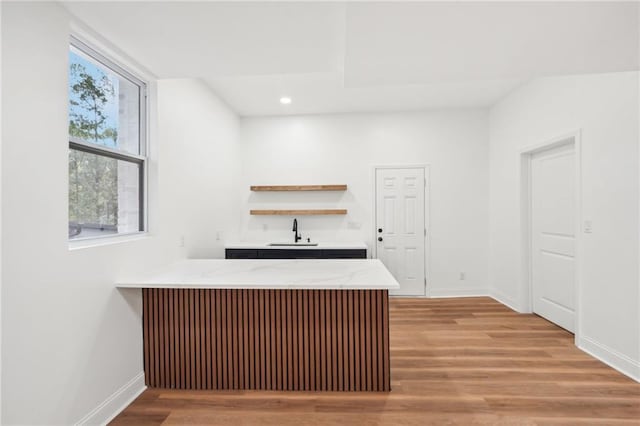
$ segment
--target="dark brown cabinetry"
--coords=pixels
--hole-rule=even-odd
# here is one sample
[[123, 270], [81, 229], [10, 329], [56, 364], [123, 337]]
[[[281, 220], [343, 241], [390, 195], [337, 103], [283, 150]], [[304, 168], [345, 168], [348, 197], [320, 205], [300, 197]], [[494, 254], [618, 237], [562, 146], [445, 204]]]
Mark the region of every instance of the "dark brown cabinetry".
[[288, 249], [226, 249], [225, 255], [226, 259], [346, 259], [350, 258], [357, 259], [366, 259], [367, 256], [366, 249]]

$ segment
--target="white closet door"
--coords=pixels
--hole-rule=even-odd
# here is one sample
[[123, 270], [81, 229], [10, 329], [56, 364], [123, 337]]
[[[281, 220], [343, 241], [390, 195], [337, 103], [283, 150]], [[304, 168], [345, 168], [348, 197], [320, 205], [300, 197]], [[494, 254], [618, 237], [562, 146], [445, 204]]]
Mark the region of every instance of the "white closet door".
[[547, 319], [574, 333], [575, 299], [575, 207], [576, 200], [575, 187], [575, 155], [573, 145], [567, 145], [535, 154], [532, 158], [531, 168], [532, 260], [533, 311]]

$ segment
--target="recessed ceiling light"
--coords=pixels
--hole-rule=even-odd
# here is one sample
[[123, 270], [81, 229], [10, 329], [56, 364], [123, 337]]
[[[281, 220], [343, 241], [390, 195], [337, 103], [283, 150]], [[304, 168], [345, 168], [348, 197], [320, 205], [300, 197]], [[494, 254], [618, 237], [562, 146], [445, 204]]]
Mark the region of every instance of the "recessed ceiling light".
[[280, 103], [286, 105], [291, 103], [292, 101], [292, 99], [288, 97], [281, 97], [280, 99]]

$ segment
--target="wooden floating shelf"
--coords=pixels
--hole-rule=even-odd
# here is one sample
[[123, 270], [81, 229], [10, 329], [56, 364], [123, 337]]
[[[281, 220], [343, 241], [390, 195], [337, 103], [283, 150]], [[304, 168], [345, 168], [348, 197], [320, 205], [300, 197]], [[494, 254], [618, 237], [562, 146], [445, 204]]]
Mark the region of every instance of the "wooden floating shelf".
[[316, 209], [310, 210], [306, 209], [304, 210], [250, 210], [250, 215], [343, 215], [347, 214], [347, 209]]
[[347, 189], [347, 185], [341, 185], [290, 185], [268, 186], [250, 186], [251, 191], [344, 191]]

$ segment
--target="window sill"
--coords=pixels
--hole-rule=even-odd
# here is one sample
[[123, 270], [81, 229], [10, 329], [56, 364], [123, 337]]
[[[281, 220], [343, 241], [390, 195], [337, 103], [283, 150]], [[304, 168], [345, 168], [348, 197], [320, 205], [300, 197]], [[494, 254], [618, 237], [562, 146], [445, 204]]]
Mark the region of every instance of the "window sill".
[[150, 233], [146, 232], [140, 232], [108, 236], [104, 236], [75, 240], [69, 240], [68, 243], [69, 250], [72, 251], [95, 247], [124, 243], [146, 239], [151, 237]]

